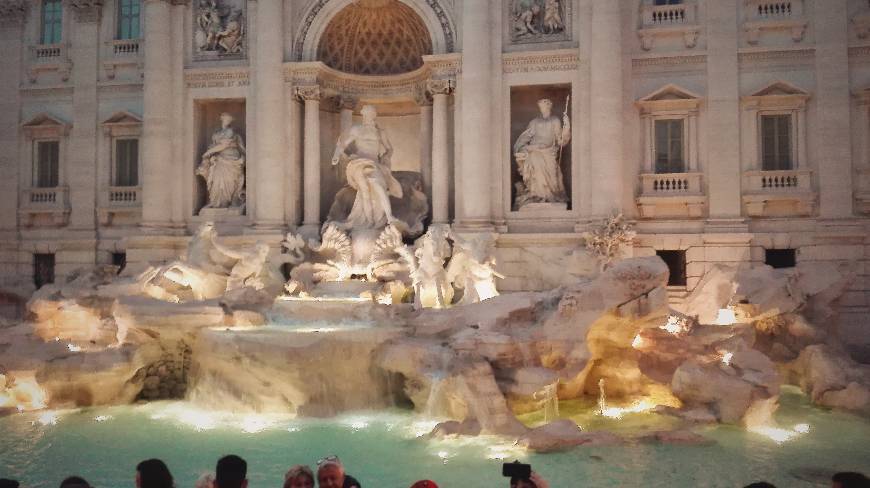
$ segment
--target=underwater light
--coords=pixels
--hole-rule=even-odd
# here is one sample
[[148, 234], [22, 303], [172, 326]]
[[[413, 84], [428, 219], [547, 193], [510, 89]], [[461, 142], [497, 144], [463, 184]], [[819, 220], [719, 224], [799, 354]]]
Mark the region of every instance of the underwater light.
[[722, 356], [721, 360], [724, 365], [729, 366], [730, 366], [731, 361], [733, 356], [733, 352], [725, 352]]
[[794, 426], [793, 430], [801, 434], [806, 434], [810, 431], [810, 427], [809, 425], [805, 423], [801, 423]]
[[70, 342], [67, 346], [68, 350], [71, 352], [81, 352], [82, 350], [82, 348], [71, 343]]
[[106, 421], [112, 419], [112, 416], [108, 415], [99, 415], [94, 418], [95, 421], [101, 423]]
[[769, 438], [778, 444], [790, 441], [810, 431], [810, 425], [803, 423], [794, 426], [792, 430], [780, 428], [772, 426], [762, 426], [752, 427], [748, 429], [751, 432], [762, 435]]
[[715, 323], [717, 325], [726, 326], [730, 326], [735, 324], [737, 320], [734, 310], [730, 308], [719, 309]]
[[241, 428], [244, 433], [255, 434], [267, 429], [270, 425], [270, 422], [263, 418], [258, 416], [247, 416], [242, 420], [241, 424]]
[[43, 426], [56, 425], [58, 421], [58, 417], [55, 411], [47, 411], [42, 413], [41, 413], [37, 420], [30, 424], [34, 425], [38, 423]]
[[643, 347], [644, 343], [644, 339], [642, 338], [640, 334], [637, 334], [632, 342], [632, 346], [635, 350], [636, 349]]

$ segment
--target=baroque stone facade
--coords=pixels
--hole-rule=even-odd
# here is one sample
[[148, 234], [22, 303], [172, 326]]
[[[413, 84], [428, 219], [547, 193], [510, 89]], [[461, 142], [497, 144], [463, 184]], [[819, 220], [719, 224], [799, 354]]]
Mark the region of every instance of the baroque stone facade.
[[[346, 164], [330, 165], [337, 139], [361, 120], [361, 107], [376, 106], [378, 127], [390, 136], [392, 168], [430, 210], [423, 225], [448, 224], [457, 234], [494, 233], [500, 290], [545, 289], [595, 272], [585, 257], [584, 234], [603, 218], [621, 213], [637, 231], [627, 252], [640, 256], [660, 253], [672, 267], [671, 301], [680, 302], [714, 265], [843, 261], [859, 275], [838, 305], [853, 344], [870, 344], [870, 123], [870, 5], [859, 0], [691, 0], [663, 5], [651, 0], [141, 0], [66, 1], [0, 0], [0, 170], [0, 287], [21, 295], [45, 278], [63, 279], [79, 267], [115, 261], [133, 270], [147, 261], [175, 260], [198, 225], [213, 218], [222, 235], [249, 244], [261, 239], [278, 252], [287, 230], [316, 238], [345, 184]], [[547, 164], [559, 163], [551, 186], [565, 192], [550, 205], [517, 206], [516, 134], [529, 129], [541, 99], [550, 99], [562, 134], [545, 148], [521, 146]], [[245, 158], [229, 209], [210, 209], [208, 187], [196, 171], [211, 146], [223, 112], [230, 116]], [[60, 15], [46, 13], [56, 2]]]

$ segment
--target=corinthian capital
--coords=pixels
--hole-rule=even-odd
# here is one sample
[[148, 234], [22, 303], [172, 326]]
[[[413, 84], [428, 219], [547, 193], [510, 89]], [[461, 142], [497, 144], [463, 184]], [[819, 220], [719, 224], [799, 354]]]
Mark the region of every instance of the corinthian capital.
[[448, 95], [453, 92], [454, 86], [454, 81], [451, 79], [435, 79], [431, 80], [427, 80], [426, 87], [428, 92], [434, 95]]
[[316, 85], [311, 86], [302, 86], [296, 87], [295, 92], [296, 97], [303, 101], [313, 100], [318, 101], [321, 99], [322, 95], [320, 87]]
[[73, 12], [77, 21], [82, 22], [99, 22], [102, 11], [103, 0], [68, 0], [68, 5]]
[[27, 0], [0, 0], [0, 26], [15, 26], [22, 25], [25, 20], [30, 2]]

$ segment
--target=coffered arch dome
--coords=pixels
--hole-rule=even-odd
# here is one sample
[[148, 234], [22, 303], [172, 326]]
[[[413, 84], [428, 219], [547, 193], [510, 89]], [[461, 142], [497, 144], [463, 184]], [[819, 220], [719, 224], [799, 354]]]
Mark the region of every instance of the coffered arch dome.
[[[294, 57], [297, 61], [321, 61], [336, 69], [349, 72], [364, 71], [359, 69], [342, 68], [341, 60], [354, 59], [354, 53], [362, 53], [372, 61], [363, 74], [394, 74], [398, 68], [394, 66], [390, 69], [380, 66], [377, 59], [371, 60], [371, 52], [390, 53], [404, 47], [400, 55], [400, 59], [418, 58], [424, 54], [442, 54], [454, 52], [457, 40], [452, 13], [452, 4], [444, 0], [314, 0], [301, 17], [293, 45]], [[374, 42], [367, 44], [369, 50], [363, 49], [362, 42], [368, 40], [368, 36], [377, 36], [375, 40], [386, 42], [394, 45], [377, 46]]]
[[432, 41], [428, 30], [422, 19], [408, 6], [398, 0], [360, 0], [345, 7], [330, 20], [320, 39], [316, 58], [330, 67], [343, 72], [365, 75], [391, 75], [414, 71], [422, 66], [422, 56], [432, 54]]

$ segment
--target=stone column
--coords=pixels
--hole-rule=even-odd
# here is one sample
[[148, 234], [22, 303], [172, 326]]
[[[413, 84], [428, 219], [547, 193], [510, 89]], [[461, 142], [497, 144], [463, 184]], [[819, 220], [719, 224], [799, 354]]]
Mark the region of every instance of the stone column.
[[495, 6], [492, 0], [463, 1], [462, 24], [463, 50], [462, 59], [462, 69], [459, 82], [461, 127], [461, 160], [458, 168], [459, 174], [457, 179], [461, 196], [457, 201], [457, 225], [465, 230], [491, 230], [491, 188], [493, 184], [490, 171], [493, 158], [490, 143], [494, 129], [491, 111], [485, 101], [492, 96], [492, 37], [491, 26], [493, 12], [500, 11], [501, 5]]
[[257, 4], [256, 45], [254, 54], [256, 98], [255, 102], [257, 157], [255, 169], [255, 226], [262, 230], [284, 228], [284, 171], [283, 156], [285, 144], [284, 119], [283, 52], [282, 36], [283, 30], [283, 2], [271, 0], [259, 0]]
[[850, 117], [843, 115], [850, 113], [849, 68], [848, 55], [848, 12], [846, 0], [829, 0], [824, 3], [824, 8], [815, 9], [814, 16], [816, 46], [815, 63], [817, 121], [815, 125], [815, 165], [818, 169], [820, 217], [828, 219], [847, 218], [853, 216], [852, 173], [852, 157], [850, 139], [851, 130]]
[[95, 53], [99, 51], [99, 22], [101, 17], [102, 3], [95, 2], [80, 2], [74, 10], [74, 22], [67, 24], [72, 26], [70, 50], [70, 57], [73, 66], [71, 80], [75, 88], [72, 99], [73, 120], [66, 161], [66, 183], [70, 189], [70, 230], [94, 231], [96, 224], [96, 163], [97, 159], [96, 146], [98, 121], [97, 80], [99, 69]]
[[303, 230], [311, 232], [318, 232], [320, 225], [320, 189], [321, 185], [320, 178], [321, 152], [320, 141], [320, 106], [321, 92], [319, 86], [307, 86], [303, 87], [297, 87], [296, 94], [304, 103], [304, 145], [303, 168]]
[[432, 223], [439, 224], [449, 224], [449, 170], [448, 125], [448, 98], [453, 89], [453, 80], [429, 80], [427, 88], [433, 97], [432, 123]]
[[170, 226], [171, 206], [166, 203], [171, 201], [171, 180], [167, 177], [171, 174], [172, 164], [172, 142], [171, 123], [173, 110], [172, 83], [172, 66], [170, 53], [172, 48], [170, 5], [167, 0], [144, 0], [145, 26], [145, 54], [143, 103], [142, 190], [142, 227], [166, 227]]
[[591, 93], [590, 108], [591, 123], [590, 180], [586, 187], [592, 197], [588, 211], [595, 217], [605, 216], [621, 209], [621, 201], [623, 197], [623, 185], [622, 144], [615, 142], [623, 140], [623, 107], [622, 28], [620, 9], [620, 2], [611, 0], [592, 0], [592, 11], [590, 61], [590, 89]]
[[[708, 100], [708, 115], [705, 123], [708, 158], [712, 163], [707, 166], [709, 209], [710, 219], [721, 223], [729, 221], [736, 225], [741, 218], [741, 180], [742, 176], [740, 154], [741, 127], [738, 64], [738, 0], [718, 0], [707, 4], [708, 28], [708, 59], [716, 61], [707, 64]], [[754, 137], [754, 132], [746, 132], [743, 137]], [[744, 126], [743, 131], [754, 131], [751, 127]]]
[[433, 115], [432, 100], [424, 88], [416, 94], [415, 101], [420, 109], [419, 140], [419, 150], [420, 170], [423, 183], [423, 190], [427, 197], [430, 210], [430, 217], [432, 214], [432, 163], [433, 149], [432, 145], [433, 135]]
[[[20, 77], [24, 67], [22, 56], [22, 42], [27, 14], [27, 2], [19, 0], [16, 7], [12, 1], [6, 9], [0, 9], [0, 57], [3, 61], [3, 68], [0, 72], [0, 92], [7, 95], [0, 98], [0, 137], [0, 171], [3, 176], [0, 180], [0, 273], [4, 273], [5, 265], [15, 261], [14, 252], [17, 239], [17, 212], [19, 191], [19, 134], [20, 100], [19, 91]], [[6, 250], [7, 246], [11, 250], [7, 257]]]

